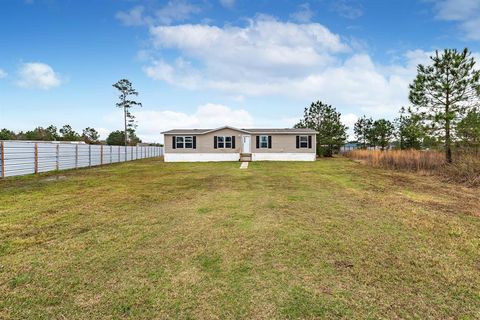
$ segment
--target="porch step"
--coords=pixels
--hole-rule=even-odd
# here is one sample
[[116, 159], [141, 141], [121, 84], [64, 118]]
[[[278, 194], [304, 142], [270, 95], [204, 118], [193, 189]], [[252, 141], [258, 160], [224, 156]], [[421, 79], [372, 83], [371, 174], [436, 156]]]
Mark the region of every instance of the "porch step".
[[240, 161], [243, 162], [248, 162], [252, 161], [252, 154], [250, 153], [241, 153], [240, 156]]

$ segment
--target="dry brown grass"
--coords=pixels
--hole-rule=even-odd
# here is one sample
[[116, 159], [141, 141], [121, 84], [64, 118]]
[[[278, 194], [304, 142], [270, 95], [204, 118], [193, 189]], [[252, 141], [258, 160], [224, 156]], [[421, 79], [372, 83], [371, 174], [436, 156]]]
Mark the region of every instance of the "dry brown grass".
[[451, 165], [445, 166], [441, 172], [444, 177], [447, 181], [451, 181], [455, 182], [462, 183], [472, 186], [480, 186], [480, 158], [478, 155], [465, 153], [463, 154], [457, 155], [455, 161]]
[[372, 150], [353, 150], [344, 154], [348, 157], [366, 163], [373, 166], [396, 170], [405, 170], [417, 172], [438, 174], [448, 181], [467, 184], [471, 186], [480, 186], [480, 156], [468, 153], [457, 153], [452, 164], [446, 164], [444, 153], [439, 151], [400, 150], [390, 150], [386, 151]]
[[399, 169], [413, 171], [430, 171], [439, 169], [445, 165], [444, 154], [440, 152], [436, 151], [401, 150], [390, 150], [386, 151], [372, 150], [354, 150], [346, 153], [347, 157], [363, 161], [371, 165], [391, 169]]

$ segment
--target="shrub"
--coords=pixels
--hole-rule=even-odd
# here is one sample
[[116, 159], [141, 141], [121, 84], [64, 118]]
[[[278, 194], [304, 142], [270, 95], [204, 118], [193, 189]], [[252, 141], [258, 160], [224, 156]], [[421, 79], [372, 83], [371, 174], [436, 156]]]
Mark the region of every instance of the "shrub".
[[450, 164], [444, 168], [443, 173], [444, 178], [448, 181], [463, 183], [467, 184], [471, 186], [480, 186], [480, 157], [473, 154], [468, 154], [464, 153], [455, 157], [456, 158], [452, 164]]

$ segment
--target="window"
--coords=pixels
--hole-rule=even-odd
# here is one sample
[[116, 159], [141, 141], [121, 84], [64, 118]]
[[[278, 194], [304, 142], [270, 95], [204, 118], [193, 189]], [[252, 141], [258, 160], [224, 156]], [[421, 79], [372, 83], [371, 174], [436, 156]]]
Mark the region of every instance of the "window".
[[176, 139], [176, 148], [188, 148], [192, 149], [194, 147], [193, 144], [193, 136], [177, 136]]
[[232, 137], [230, 136], [226, 136], [225, 139], [225, 148], [232, 148]]
[[184, 137], [178, 137], [177, 135], [176, 140], [176, 148], [184, 148]]
[[260, 138], [260, 148], [268, 148], [268, 136], [266, 135], [261, 135]]
[[224, 137], [222, 136], [217, 136], [217, 148], [225, 148]]
[[300, 148], [308, 148], [308, 136], [301, 136], [299, 137], [300, 145], [299, 143]]
[[232, 148], [232, 136], [217, 136], [217, 148]]
[[191, 136], [186, 136], [188, 137], [184, 137], [184, 140], [185, 148], [193, 148], [193, 137]]

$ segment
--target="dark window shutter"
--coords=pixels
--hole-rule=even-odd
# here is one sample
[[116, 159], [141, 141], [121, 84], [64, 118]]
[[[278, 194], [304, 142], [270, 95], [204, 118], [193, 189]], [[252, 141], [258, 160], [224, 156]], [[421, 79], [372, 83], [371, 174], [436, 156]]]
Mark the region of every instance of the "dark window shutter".
[[172, 136], [172, 148], [175, 149], [176, 149], [176, 136]]
[[310, 148], [311, 150], [312, 146], [312, 136], [308, 136], [308, 148]]
[[235, 149], [235, 136], [232, 136], [232, 149]]
[[256, 136], [256, 148], [259, 149], [260, 145], [260, 137], [258, 136]]
[[214, 149], [217, 149], [217, 136], [214, 136]]
[[193, 136], [193, 149], [196, 149], [196, 136]]
[[300, 140], [299, 136], [296, 136], [296, 148], [298, 149], [300, 146]]
[[271, 149], [272, 147], [272, 136], [268, 136], [268, 148]]

